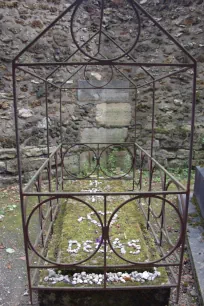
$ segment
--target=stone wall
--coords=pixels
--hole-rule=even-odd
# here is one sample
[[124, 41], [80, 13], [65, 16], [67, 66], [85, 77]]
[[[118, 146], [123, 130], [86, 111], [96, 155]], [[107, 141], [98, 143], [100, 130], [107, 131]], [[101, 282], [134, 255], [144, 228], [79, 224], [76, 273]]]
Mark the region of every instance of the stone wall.
[[[22, 156], [22, 176], [23, 182], [27, 182], [34, 174], [39, 168], [47, 158], [47, 147], [34, 147], [28, 146], [23, 148], [21, 152]], [[16, 148], [6, 148], [4, 149], [0, 149], [0, 187], [7, 184], [18, 183], [18, 173]], [[55, 149], [54, 146], [51, 151]]]
[[[13, 119], [11, 61], [16, 54], [63, 10], [72, 2], [67, 0], [46, 0], [42, 1], [21, 0], [17, 1], [0, 1], [0, 118], [0, 126], [1, 130], [0, 141], [0, 174], [2, 182], [8, 182], [7, 177], [16, 180], [17, 171], [15, 157], [15, 135]], [[134, 141], [134, 120], [135, 96], [134, 91], [115, 92], [110, 90], [83, 90], [84, 82], [80, 72], [75, 79], [67, 82], [79, 85], [82, 89], [62, 92], [62, 98], [63, 138], [65, 142], [78, 141], [98, 141], [99, 137], [104, 141]], [[164, 164], [169, 167], [180, 166], [186, 166], [186, 162], [189, 152], [189, 141], [192, 77], [191, 73], [183, 73], [156, 84], [156, 108], [155, 139], [154, 144], [156, 157]], [[177, 38], [198, 61], [197, 97], [195, 131], [194, 164], [203, 164], [204, 160], [204, 116], [203, 112], [204, 98], [204, 58], [203, 54], [204, 46], [203, 32], [204, 28], [203, 2], [179, 1], [152, 1], [140, 1], [146, 9], [172, 34]], [[45, 152], [35, 153], [46, 145], [45, 90], [44, 84], [36, 78], [19, 72], [17, 76], [18, 94], [18, 110], [20, 134], [20, 141], [25, 151], [30, 149], [30, 156], [25, 154], [25, 159], [32, 160], [32, 171], [38, 168], [41, 159], [45, 158]], [[155, 59], [161, 59], [167, 63], [171, 63], [175, 59], [182, 64], [187, 60], [184, 54], [173, 47], [146, 19], [142, 18], [142, 26], [141, 39], [133, 55], [148, 61], [150, 56]], [[58, 24], [52, 32], [33, 46], [25, 56], [25, 60], [43, 61], [48, 59], [57, 61], [62, 60], [74, 51], [74, 45], [68, 43], [70, 34], [66, 21], [62, 21], [62, 31]], [[151, 135], [152, 87], [145, 87], [139, 90], [137, 101], [137, 115], [136, 119], [137, 141], [148, 149]], [[49, 85], [48, 92], [50, 142], [53, 147], [59, 142], [60, 129], [59, 122], [59, 92]], [[145, 76], [144, 71], [131, 69], [131, 71], [124, 71], [128, 76], [136, 78], [137, 82], [144, 82]], [[65, 69], [52, 76], [54, 82], [64, 82], [66, 74], [74, 72]], [[83, 42], [86, 38], [87, 32], [82, 20], [79, 20], [81, 29], [79, 33]], [[117, 76], [115, 86], [130, 86], [121, 76]], [[157, 77], [170, 71], [150, 70]], [[84, 56], [76, 54], [75, 60], [82, 60]], [[123, 40], [128, 41], [131, 35], [127, 33]], [[95, 73], [95, 83], [101, 78]], [[41, 75], [41, 69], [34, 72]]]

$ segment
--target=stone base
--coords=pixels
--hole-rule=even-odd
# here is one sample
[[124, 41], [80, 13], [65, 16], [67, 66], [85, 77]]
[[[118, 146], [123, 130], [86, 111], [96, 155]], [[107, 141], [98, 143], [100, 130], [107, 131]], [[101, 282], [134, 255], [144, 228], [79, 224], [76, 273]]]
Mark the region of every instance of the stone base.
[[83, 291], [79, 290], [75, 291], [68, 291], [60, 290], [56, 291], [39, 289], [39, 305], [42, 306], [78, 306], [76, 305], [83, 306], [165, 306], [169, 305], [170, 292], [170, 288], [158, 288], [154, 289], [150, 288], [149, 289], [129, 290], [125, 290], [121, 289], [117, 290], [99, 291], [91, 290], [93, 291]]

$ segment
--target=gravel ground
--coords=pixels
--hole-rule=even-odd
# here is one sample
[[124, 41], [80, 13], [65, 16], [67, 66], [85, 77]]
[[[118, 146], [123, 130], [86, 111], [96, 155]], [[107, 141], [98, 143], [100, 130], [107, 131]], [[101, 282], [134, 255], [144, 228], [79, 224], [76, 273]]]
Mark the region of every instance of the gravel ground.
[[180, 294], [179, 303], [177, 304], [175, 303], [176, 297], [176, 290], [172, 289], [170, 302], [169, 306], [179, 305], [180, 306], [202, 306], [199, 302], [199, 297], [197, 289], [197, 285], [194, 278], [192, 267], [188, 254], [187, 250], [185, 253], [184, 260], [181, 283]]

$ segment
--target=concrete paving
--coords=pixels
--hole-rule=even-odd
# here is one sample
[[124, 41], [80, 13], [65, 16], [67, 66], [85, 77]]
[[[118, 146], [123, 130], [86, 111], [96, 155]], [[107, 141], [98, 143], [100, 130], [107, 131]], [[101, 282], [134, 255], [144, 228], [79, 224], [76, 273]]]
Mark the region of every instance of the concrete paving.
[[200, 213], [199, 213], [197, 205], [195, 204], [195, 200], [192, 193], [190, 200], [189, 207], [188, 233], [187, 231], [188, 242], [192, 264], [194, 273], [197, 280], [199, 293], [200, 293], [200, 302], [203, 306], [204, 302], [204, 229], [203, 225], [204, 223], [204, 219], [202, 218]]

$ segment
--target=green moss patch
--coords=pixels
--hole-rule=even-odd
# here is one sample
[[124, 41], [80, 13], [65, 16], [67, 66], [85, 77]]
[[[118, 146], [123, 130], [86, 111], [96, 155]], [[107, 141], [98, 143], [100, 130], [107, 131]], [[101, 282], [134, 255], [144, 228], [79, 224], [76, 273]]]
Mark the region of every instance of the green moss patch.
[[[99, 195], [95, 196], [91, 195], [86, 197], [82, 196], [68, 199], [61, 199], [60, 202], [58, 215], [54, 224], [52, 237], [48, 245], [47, 259], [63, 264], [72, 264], [81, 263], [84, 268], [84, 272], [89, 270], [84, 266], [88, 265], [95, 266], [94, 272], [102, 273], [104, 262], [104, 239], [100, 248], [95, 255], [91, 256], [98, 246], [102, 239], [101, 223], [105, 224], [104, 215], [105, 206], [104, 205], [104, 197]], [[107, 254], [106, 258], [108, 266], [116, 266], [112, 268], [108, 268], [108, 271], [121, 271], [121, 266], [126, 265], [130, 262], [149, 262], [160, 258], [160, 254], [157, 249], [153, 237], [146, 228], [146, 222], [144, 217], [135, 200], [131, 200], [131, 196], [107, 196], [106, 201], [106, 207], [107, 215], [106, 226], [109, 226], [109, 241], [107, 240], [106, 250]], [[89, 188], [108, 190], [120, 191], [128, 187], [129, 182], [125, 181], [115, 181], [111, 182], [99, 181], [96, 187], [93, 182], [89, 182]], [[84, 185], [87, 187], [88, 182], [80, 181], [68, 183], [65, 189], [69, 191], [85, 190]], [[162, 275], [153, 281], [148, 281], [144, 284], [162, 284], [168, 282], [167, 271], [163, 268], [158, 268]], [[71, 275], [77, 271], [74, 268], [61, 271], [65, 275]], [[48, 286], [43, 280], [47, 273], [45, 269], [41, 274], [41, 284]], [[71, 285], [59, 282], [52, 286], [71, 286]], [[113, 214], [116, 209], [125, 202], [127, 202], [118, 210]], [[133, 285], [132, 281], [120, 285]], [[130, 266], [126, 271], [136, 270]], [[115, 251], [119, 256], [116, 255], [111, 248], [110, 243]], [[93, 210], [85, 203], [91, 204]], [[116, 284], [110, 284], [111, 287]]]

